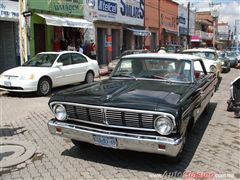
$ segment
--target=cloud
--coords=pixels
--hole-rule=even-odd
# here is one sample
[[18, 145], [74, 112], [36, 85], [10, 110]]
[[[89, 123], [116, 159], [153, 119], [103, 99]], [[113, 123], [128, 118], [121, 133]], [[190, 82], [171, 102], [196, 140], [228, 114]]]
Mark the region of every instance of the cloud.
[[233, 1], [233, 2], [224, 3], [223, 5], [223, 2], [219, 8], [218, 7], [219, 15], [219, 22], [227, 22], [230, 26], [233, 31], [233, 29], [235, 24], [235, 20], [240, 19], [240, 4], [239, 0], [237, 3], [237, 1]]

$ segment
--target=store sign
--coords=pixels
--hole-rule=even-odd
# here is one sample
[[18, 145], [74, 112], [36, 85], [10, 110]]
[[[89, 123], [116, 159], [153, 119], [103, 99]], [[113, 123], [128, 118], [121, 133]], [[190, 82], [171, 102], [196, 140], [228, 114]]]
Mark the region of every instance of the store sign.
[[18, 20], [19, 15], [18, 11], [19, 13], [18, 6], [18, 2], [6, 1], [2, 1], [4, 2], [0, 3], [0, 18], [14, 19]]
[[144, 0], [84, 0], [84, 17], [90, 21], [100, 20], [101, 21], [113, 22], [126, 24], [143, 26], [144, 16]]
[[181, 24], [185, 24], [186, 23], [186, 19], [183, 17], [179, 17], [179, 23]]
[[28, 0], [28, 7], [30, 10], [32, 9], [48, 11], [60, 13], [68, 15], [73, 15], [82, 16], [83, 14], [83, 0]]
[[122, 16], [126, 16], [131, 17], [143, 19], [144, 17], [144, 1], [142, 0], [138, 3], [140, 4], [132, 5], [127, 3], [127, 1], [121, 0], [121, 8], [120, 6], [121, 14]]
[[110, 2], [103, 0], [98, 0], [98, 9], [99, 11], [103, 11], [105, 12], [117, 14], [117, 3]]

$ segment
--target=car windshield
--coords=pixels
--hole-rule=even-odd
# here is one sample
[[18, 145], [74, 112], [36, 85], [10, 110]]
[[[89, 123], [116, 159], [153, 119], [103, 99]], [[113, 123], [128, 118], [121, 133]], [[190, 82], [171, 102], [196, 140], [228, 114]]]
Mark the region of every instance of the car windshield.
[[135, 78], [138, 78], [157, 79], [165, 81], [186, 82], [191, 82], [192, 78], [191, 73], [191, 62], [188, 60], [162, 59], [164, 58], [125, 58], [120, 61], [111, 77]]
[[235, 57], [235, 53], [233, 52], [226, 52], [226, 55], [230, 57]]
[[37, 54], [37, 55], [33, 57], [22, 65], [24, 66], [39, 67], [51, 67], [54, 62], [56, 59], [58, 55], [59, 54]]
[[187, 51], [189, 52], [184, 52], [184, 53], [193, 55], [203, 58], [213, 60], [217, 60], [216, 56], [214, 52], [196, 52], [198, 51], [194, 52], [191, 52]]

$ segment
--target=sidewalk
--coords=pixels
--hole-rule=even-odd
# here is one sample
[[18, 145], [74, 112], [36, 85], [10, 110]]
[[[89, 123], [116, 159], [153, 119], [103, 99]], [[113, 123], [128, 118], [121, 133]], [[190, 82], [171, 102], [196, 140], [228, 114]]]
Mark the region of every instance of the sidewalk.
[[110, 74], [109, 73], [107, 65], [99, 65], [100, 75], [103, 76]]

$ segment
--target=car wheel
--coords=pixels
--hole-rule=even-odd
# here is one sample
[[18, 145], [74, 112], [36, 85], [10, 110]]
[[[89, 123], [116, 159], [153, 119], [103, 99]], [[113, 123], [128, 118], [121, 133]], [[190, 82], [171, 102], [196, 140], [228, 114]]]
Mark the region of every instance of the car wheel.
[[44, 96], [48, 95], [51, 91], [52, 85], [50, 79], [46, 78], [41, 78], [38, 83], [37, 95], [38, 94], [40, 96]]
[[88, 72], [85, 79], [85, 83], [89, 84], [90, 83], [94, 82], [94, 76], [92, 72]]

